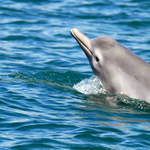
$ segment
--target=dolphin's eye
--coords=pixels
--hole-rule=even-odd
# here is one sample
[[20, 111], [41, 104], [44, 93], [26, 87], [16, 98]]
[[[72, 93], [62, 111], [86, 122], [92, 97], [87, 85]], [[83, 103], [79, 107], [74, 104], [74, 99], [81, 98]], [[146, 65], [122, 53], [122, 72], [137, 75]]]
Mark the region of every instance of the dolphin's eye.
[[99, 62], [99, 61], [98, 57], [95, 57], [97, 62]]

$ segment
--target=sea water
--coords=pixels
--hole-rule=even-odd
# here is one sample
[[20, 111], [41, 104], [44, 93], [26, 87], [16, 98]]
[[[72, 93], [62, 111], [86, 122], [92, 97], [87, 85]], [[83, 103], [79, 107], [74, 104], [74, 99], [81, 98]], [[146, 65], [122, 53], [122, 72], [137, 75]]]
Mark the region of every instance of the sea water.
[[150, 1], [146, 0], [123, 0], [119, 1], [107, 0], [95, 0], [91, 1], [85, 0], [81, 1], [65, 0], [4, 0], [0, 2], [0, 100], [0, 149], [7, 149], [15, 150], [24, 149], [30, 150], [45, 149], [71, 150], [82, 149], [89, 150], [100, 149], [113, 149], [117, 150], [128, 149], [146, 150], [150, 148], [150, 115], [149, 104], [143, 101], [132, 99], [123, 95], [116, 95], [108, 93], [103, 89], [97, 77], [93, 74], [88, 61], [85, 55], [76, 41], [70, 34], [70, 29], [76, 28], [85, 34], [90, 38], [94, 38], [105, 35], [113, 38], [149, 63], [150, 63], [150, 41], [149, 37], [150, 29]]

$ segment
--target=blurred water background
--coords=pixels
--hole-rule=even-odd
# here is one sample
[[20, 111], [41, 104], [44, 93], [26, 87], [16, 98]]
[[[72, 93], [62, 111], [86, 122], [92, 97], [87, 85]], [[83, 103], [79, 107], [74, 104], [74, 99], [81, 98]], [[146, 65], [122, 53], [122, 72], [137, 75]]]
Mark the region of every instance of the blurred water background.
[[93, 38], [104, 35], [112, 37], [149, 63], [150, 63], [150, 0], [123, 0], [119, 1], [109, 0], [95, 0], [91, 1], [85, 0], [81, 1], [67, 0], [0, 0], [0, 149], [23, 150], [51, 149], [66, 150], [83, 150], [108, 149], [127, 150], [138, 149], [136, 150], [150, 149], [150, 113], [149, 106], [143, 102], [139, 104], [139, 101], [129, 99], [127, 103], [121, 102], [117, 104], [106, 99], [107, 94], [97, 94], [87, 95], [87, 93], [81, 93], [72, 87], [77, 84], [85, 88], [90, 85], [96, 86], [95, 78], [85, 55], [75, 40], [70, 34], [70, 29], [77, 28], [89, 37]]

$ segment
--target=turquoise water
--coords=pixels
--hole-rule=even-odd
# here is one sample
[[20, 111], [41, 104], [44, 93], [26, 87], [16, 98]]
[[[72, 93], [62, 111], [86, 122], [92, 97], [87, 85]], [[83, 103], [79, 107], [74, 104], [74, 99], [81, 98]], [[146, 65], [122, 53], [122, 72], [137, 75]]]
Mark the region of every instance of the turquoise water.
[[[83, 149], [87, 150], [90, 149], [115, 149], [120, 150], [129, 149], [146, 150], [150, 148], [150, 107], [143, 102], [129, 99], [127, 103], [119, 102], [118, 104], [112, 103], [106, 99], [107, 94], [99, 94], [91, 95], [83, 94], [72, 87], [82, 81], [89, 80], [93, 73], [86, 57], [74, 38], [70, 34], [70, 29], [74, 28], [78, 29], [91, 38], [106, 35], [115, 39], [149, 63], [150, 63], [150, 40], [149, 36], [150, 30], [150, 0], [124, 0], [120, 1], [106, 0], [81, 1], [65, 0], [6, 0], [1, 2], [0, 9], [0, 105], [0, 149], [9, 149], [13, 150], [22, 149], [28, 150], [39, 149], [78, 150]], [[87, 86], [83, 82], [82, 86]]]

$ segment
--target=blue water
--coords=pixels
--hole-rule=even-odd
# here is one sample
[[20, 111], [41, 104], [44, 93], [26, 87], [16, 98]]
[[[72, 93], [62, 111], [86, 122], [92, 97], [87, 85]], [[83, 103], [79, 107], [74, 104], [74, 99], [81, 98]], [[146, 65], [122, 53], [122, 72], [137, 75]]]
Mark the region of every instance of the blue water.
[[40, 149], [77, 150], [83, 149], [88, 150], [101, 149], [115, 149], [119, 150], [130, 149], [145, 150], [150, 149], [150, 107], [143, 102], [139, 104], [139, 101], [129, 99], [127, 103], [120, 102], [117, 104], [105, 99], [108, 94], [96, 94], [92, 95], [84, 94], [72, 87], [82, 82], [82, 86], [88, 86], [81, 81], [89, 80], [93, 73], [86, 57], [74, 38], [70, 34], [70, 29], [74, 28], [78, 29], [91, 38], [106, 35], [112, 37], [149, 63], [150, 63], [150, 2], [149, 0], [123, 0], [119, 1], [107, 0], [95, 0], [91, 1], [85, 0], [81, 1], [67, 0], [6, 0], [2, 0], [0, 7], [0, 106], [0, 149], [8, 149], [15, 150], [19, 149], [34, 150]]

